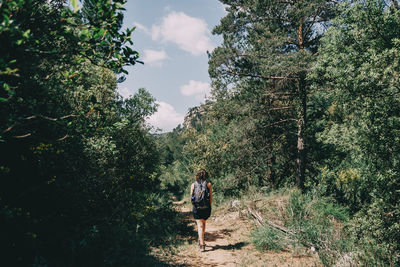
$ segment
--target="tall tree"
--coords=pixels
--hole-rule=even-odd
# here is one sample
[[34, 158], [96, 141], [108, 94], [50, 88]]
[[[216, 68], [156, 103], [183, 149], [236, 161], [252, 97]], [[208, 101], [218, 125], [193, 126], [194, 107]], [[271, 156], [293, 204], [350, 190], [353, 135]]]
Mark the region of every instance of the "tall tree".
[[[214, 33], [222, 35], [224, 39], [224, 43], [211, 54], [209, 71], [214, 83], [215, 91], [233, 89], [255, 91], [263, 91], [264, 97], [269, 103], [268, 113], [279, 110], [267, 127], [275, 127], [280, 124], [289, 123], [295, 121], [297, 130], [296, 183], [300, 188], [304, 189], [306, 162], [306, 151], [307, 97], [310, 87], [306, 79], [311, 64], [315, 59], [320, 38], [333, 15], [333, 8], [336, 2], [325, 0], [311, 1], [245, 0], [247, 1], [221, 0], [227, 7], [228, 14], [221, 20], [221, 24], [214, 29]], [[293, 112], [287, 113], [288, 105]], [[214, 92], [216, 96], [220, 92]]]

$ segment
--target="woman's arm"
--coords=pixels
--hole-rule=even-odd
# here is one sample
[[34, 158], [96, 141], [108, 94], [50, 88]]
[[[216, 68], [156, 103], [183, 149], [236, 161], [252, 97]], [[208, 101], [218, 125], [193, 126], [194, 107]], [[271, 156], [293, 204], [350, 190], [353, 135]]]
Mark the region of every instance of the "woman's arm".
[[209, 184], [207, 185], [209, 189], [210, 195], [210, 205], [212, 205], [212, 199], [213, 201], [212, 192], [212, 184], [211, 183], [207, 183]]

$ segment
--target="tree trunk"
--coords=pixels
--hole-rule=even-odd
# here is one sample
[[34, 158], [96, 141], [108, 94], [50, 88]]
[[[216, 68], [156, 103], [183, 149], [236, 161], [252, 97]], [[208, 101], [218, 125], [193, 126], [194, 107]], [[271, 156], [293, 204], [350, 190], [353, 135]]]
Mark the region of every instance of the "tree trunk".
[[268, 155], [267, 162], [268, 166], [267, 177], [268, 182], [271, 188], [274, 189], [276, 186], [275, 172], [273, 168], [273, 166], [275, 163], [275, 158], [272, 153], [272, 148]]
[[[306, 87], [306, 83], [305, 79], [306, 75], [305, 71], [299, 73], [299, 81], [298, 86], [299, 100], [298, 117], [297, 124], [298, 128], [297, 139], [297, 167], [296, 182], [298, 187], [304, 192], [305, 173], [306, 165], [306, 152], [305, 147], [306, 143], [305, 139], [306, 117], [306, 106], [307, 96]], [[299, 50], [303, 50], [304, 48], [303, 23], [301, 23], [297, 30]]]
[[300, 108], [299, 106], [297, 125], [298, 126], [297, 141], [297, 169], [296, 182], [298, 187], [304, 192], [305, 173], [306, 165], [306, 142], [305, 138], [306, 120], [306, 110], [307, 98], [306, 87], [305, 76], [306, 75], [302, 74], [299, 81], [299, 92]]

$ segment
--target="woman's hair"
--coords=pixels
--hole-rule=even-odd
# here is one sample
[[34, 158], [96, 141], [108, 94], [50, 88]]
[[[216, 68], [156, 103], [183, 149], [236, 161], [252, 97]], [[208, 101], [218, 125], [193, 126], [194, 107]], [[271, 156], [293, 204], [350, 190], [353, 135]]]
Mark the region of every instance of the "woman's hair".
[[198, 171], [196, 175], [196, 180], [204, 180], [208, 179], [208, 172], [204, 169], [202, 169]]

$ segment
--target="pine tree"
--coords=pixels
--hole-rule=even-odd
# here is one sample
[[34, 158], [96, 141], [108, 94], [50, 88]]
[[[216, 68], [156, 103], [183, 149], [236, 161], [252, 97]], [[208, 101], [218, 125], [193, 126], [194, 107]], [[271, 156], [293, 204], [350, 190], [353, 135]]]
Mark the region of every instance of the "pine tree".
[[[282, 117], [271, 123], [271, 126], [289, 123], [295, 121], [297, 130], [296, 183], [300, 189], [304, 189], [306, 162], [306, 139], [305, 131], [307, 123], [307, 95], [309, 91], [309, 85], [306, 79], [311, 64], [315, 58], [320, 38], [327, 27], [333, 15], [335, 1], [319, 0], [315, 1], [245, 0], [221, 0], [227, 7], [228, 14], [222, 19], [220, 24], [214, 29], [214, 33], [223, 36], [224, 40], [222, 45], [214, 50], [210, 58], [210, 67], [209, 71], [215, 87], [214, 95], [218, 95], [219, 91], [228, 91], [232, 89], [241, 90], [245, 89], [250, 90], [264, 90], [270, 103], [268, 108], [281, 111]], [[292, 114], [288, 118], [287, 106], [291, 106]]]

